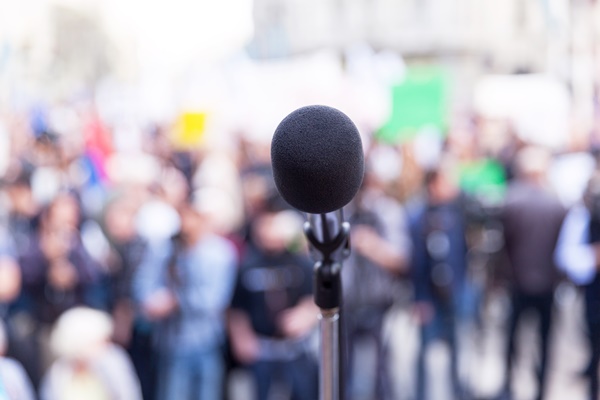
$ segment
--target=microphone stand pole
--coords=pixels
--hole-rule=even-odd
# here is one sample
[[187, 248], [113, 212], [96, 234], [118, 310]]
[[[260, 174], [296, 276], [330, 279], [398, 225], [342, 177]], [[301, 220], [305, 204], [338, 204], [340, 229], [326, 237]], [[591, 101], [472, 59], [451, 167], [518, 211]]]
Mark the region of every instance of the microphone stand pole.
[[319, 382], [320, 400], [341, 400], [343, 396], [343, 383], [342, 374], [340, 330], [340, 311], [342, 290], [341, 279], [341, 272], [342, 262], [333, 260], [333, 254], [343, 248], [349, 252], [349, 236], [350, 226], [349, 222], [343, 222], [339, 231], [335, 237], [331, 236], [325, 214], [320, 214], [323, 233], [323, 242], [318, 240], [309, 222], [305, 222], [304, 229], [305, 235], [314, 248], [322, 254], [322, 260], [315, 262], [314, 275], [315, 290], [314, 295], [315, 303], [320, 309], [320, 340], [321, 344]]

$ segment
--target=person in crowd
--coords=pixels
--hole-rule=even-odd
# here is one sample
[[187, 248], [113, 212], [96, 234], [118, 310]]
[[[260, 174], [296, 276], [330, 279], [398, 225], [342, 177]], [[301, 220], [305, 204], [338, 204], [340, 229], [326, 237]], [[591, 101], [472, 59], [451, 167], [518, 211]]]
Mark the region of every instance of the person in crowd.
[[31, 328], [34, 324], [32, 305], [26, 302], [22, 293], [22, 273], [16, 257], [29, 249], [29, 243], [33, 236], [33, 225], [34, 207], [28, 207], [33, 204], [29, 182], [23, 175], [18, 178], [7, 183], [6, 192], [8, 200], [8, 213], [5, 227], [0, 226], [0, 320], [4, 320], [9, 345], [7, 352], [8, 356], [18, 361], [24, 368], [32, 382], [37, 386], [41, 375], [38, 356], [36, 349], [36, 338]]
[[24, 293], [33, 304], [37, 314], [37, 319], [43, 323], [52, 324], [65, 311], [73, 306], [85, 304], [100, 308], [104, 308], [103, 296], [98, 293], [98, 287], [101, 269], [91, 258], [83, 245], [78, 228], [80, 220], [80, 208], [76, 196], [65, 191], [56, 197], [41, 214], [38, 230], [33, 239], [31, 249], [18, 255], [23, 274]]
[[512, 308], [508, 329], [508, 343], [506, 351], [506, 367], [503, 397], [512, 398], [511, 379], [516, 349], [516, 333], [519, 319], [526, 309], [532, 309], [539, 315], [540, 363], [538, 370], [538, 387], [536, 399], [543, 400], [546, 392], [546, 384], [554, 292], [559, 277], [553, 256], [560, 228], [565, 214], [565, 210], [558, 198], [548, 187], [546, 172], [549, 166], [550, 156], [546, 150], [538, 147], [526, 147], [517, 154], [515, 161], [516, 176], [508, 188], [501, 218], [503, 228], [505, 248], [510, 268], [510, 276], [509, 289]]
[[57, 357], [48, 370], [43, 379], [40, 391], [40, 400], [77, 400], [81, 399], [98, 400], [142, 400], [140, 386], [132, 364], [124, 350], [110, 341], [113, 331], [113, 324], [108, 314], [101, 311], [83, 307], [75, 307], [61, 315], [53, 329], [50, 340], [52, 350]]
[[347, 361], [348, 395], [352, 398], [356, 397], [358, 389], [356, 384], [360, 375], [364, 375], [362, 371], [356, 374], [354, 368], [355, 350], [360, 340], [365, 338], [374, 341], [375, 347], [376, 363], [374, 385], [375, 391], [371, 397], [383, 400], [393, 398], [388, 374], [388, 350], [383, 335], [384, 318], [403, 290], [400, 279], [401, 275], [407, 272], [410, 247], [410, 239], [404, 210], [396, 200], [386, 195], [382, 180], [371, 170], [366, 175], [361, 189], [354, 200], [355, 207], [349, 220], [352, 226], [352, 250], [350, 258], [344, 262], [342, 273], [344, 301], [344, 317], [349, 356]]
[[568, 276], [575, 283], [583, 288], [585, 302], [584, 307], [584, 314], [589, 344], [589, 362], [582, 375], [589, 380], [588, 400], [597, 400], [599, 392], [598, 367], [600, 360], [600, 221], [600, 171], [596, 171], [589, 180], [582, 201], [570, 208], [565, 218], [561, 228], [554, 256], [557, 264]]
[[[244, 219], [239, 227], [230, 237], [237, 247], [240, 258], [246, 248], [251, 244], [252, 238], [251, 229], [255, 217], [261, 213], [268, 199], [270, 193], [275, 190], [270, 165], [251, 165], [240, 172], [242, 202]], [[232, 372], [242, 367], [239, 362], [233, 354], [231, 347], [231, 340], [229, 335], [227, 335], [226, 342], [226, 363], [227, 377], [232, 376]]]
[[[52, 357], [48, 347], [48, 339], [51, 326], [63, 312], [75, 306], [84, 305], [99, 308], [106, 308], [105, 297], [101, 283], [101, 269], [84, 247], [79, 230], [80, 210], [76, 196], [68, 192], [62, 192], [41, 212], [37, 230], [31, 240], [31, 246], [17, 256], [22, 272], [23, 289], [21, 299], [33, 325], [30, 329], [30, 334], [34, 339], [31, 345], [37, 361], [32, 363], [43, 370], [49, 363]], [[34, 383], [39, 382], [39, 375], [35, 376]]]
[[[21, 320], [19, 298], [21, 291], [21, 270], [14, 257], [12, 250], [3, 243], [3, 238], [0, 238], [0, 323], [4, 320], [4, 327], [0, 327], [0, 343], [0, 356], [5, 355], [18, 362], [20, 366], [24, 367], [28, 377], [39, 377], [39, 370], [37, 364], [37, 358], [33, 347], [29, 345], [33, 339], [24, 328], [25, 322]], [[0, 366], [0, 377], [2, 373]]]
[[37, 229], [31, 239], [29, 248], [17, 255], [22, 272], [23, 289], [19, 301], [23, 306], [24, 313], [29, 315], [30, 326], [28, 327], [27, 342], [31, 347], [34, 369], [33, 381], [37, 388], [42, 371], [50, 364], [53, 357], [49, 349], [49, 337], [51, 326], [62, 313], [72, 307], [83, 305], [99, 308], [105, 308], [105, 297], [101, 283], [101, 270], [84, 247], [79, 229], [81, 216], [77, 196], [70, 192], [62, 192], [49, 204], [43, 209], [38, 219]]
[[6, 330], [0, 319], [0, 400], [34, 400], [36, 399], [33, 387], [24, 369], [19, 362], [5, 356], [7, 351], [8, 341]]
[[306, 255], [290, 251], [289, 246], [295, 234], [300, 233], [300, 226], [284, 210], [285, 206], [277, 195], [272, 195], [262, 210], [251, 222], [250, 231], [252, 238], [247, 245], [242, 259], [228, 321], [232, 353], [241, 364], [247, 365], [254, 379], [256, 400], [267, 400], [276, 383], [284, 383], [293, 400], [312, 400], [318, 398], [318, 375], [316, 361], [309, 348], [309, 336], [317, 321], [318, 312], [312, 294], [312, 264]]
[[137, 232], [135, 228], [135, 216], [139, 207], [136, 197], [126, 191], [118, 194], [105, 206], [103, 222], [106, 235], [111, 247], [108, 276], [109, 306], [114, 322], [114, 329], [113, 340], [127, 350], [140, 380], [144, 400], [154, 399], [155, 389], [157, 361], [152, 348], [152, 327], [150, 323], [135, 311], [132, 290], [133, 277], [143, 258], [147, 248], [147, 243]]
[[458, 369], [458, 349], [456, 331], [463, 317], [465, 295], [468, 291], [466, 227], [463, 198], [453, 173], [452, 164], [449, 160], [443, 162], [437, 167], [426, 172], [425, 177], [426, 196], [424, 202], [414, 209], [410, 216], [410, 229], [412, 241], [412, 257], [411, 262], [415, 301], [414, 309], [420, 328], [421, 343], [417, 359], [417, 370], [416, 399], [421, 400], [431, 398], [431, 385], [427, 385], [426, 351], [434, 339], [441, 335], [447, 342], [450, 350], [450, 373], [453, 392], [457, 398], [464, 398], [465, 390], [460, 379]]
[[182, 399], [220, 400], [222, 396], [224, 373], [223, 346], [225, 331], [225, 311], [230, 302], [234, 284], [237, 260], [236, 250], [231, 242], [214, 233], [214, 209], [219, 207], [203, 188], [194, 193], [192, 200], [181, 204], [178, 211], [181, 219], [181, 232], [170, 240], [150, 243], [148, 251], [134, 277], [134, 296], [142, 314], [156, 324], [156, 349], [160, 362], [159, 367], [158, 400]]

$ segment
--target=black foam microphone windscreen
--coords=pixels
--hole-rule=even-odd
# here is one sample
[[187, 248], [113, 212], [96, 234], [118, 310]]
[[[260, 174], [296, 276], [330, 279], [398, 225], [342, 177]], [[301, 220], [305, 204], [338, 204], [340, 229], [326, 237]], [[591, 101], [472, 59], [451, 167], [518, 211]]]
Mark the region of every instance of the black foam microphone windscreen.
[[319, 105], [312, 105], [295, 110], [282, 120], [275, 131], [272, 141], [271, 152], [274, 180], [280, 194], [289, 204], [301, 211], [316, 214], [328, 213], [340, 209], [350, 202], [360, 187], [364, 173], [364, 157], [360, 135], [356, 127], [349, 117], [335, 108]]

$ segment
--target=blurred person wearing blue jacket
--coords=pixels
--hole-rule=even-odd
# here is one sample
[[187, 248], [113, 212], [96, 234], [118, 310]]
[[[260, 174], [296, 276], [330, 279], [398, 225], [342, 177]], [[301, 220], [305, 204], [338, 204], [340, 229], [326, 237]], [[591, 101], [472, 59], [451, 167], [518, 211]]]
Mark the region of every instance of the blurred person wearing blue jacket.
[[180, 205], [181, 232], [170, 241], [150, 243], [148, 252], [134, 277], [134, 296], [143, 314], [155, 323], [156, 345], [160, 360], [158, 390], [158, 400], [181, 399], [220, 400], [223, 395], [224, 363], [222, 347], [225, 339], [224, 312], [230, 301], [235, 280], [237, 257], [235, 248], [231, 242], [213, 233], [214, 198], [210, 198], [210, 192], [203, 189], [195, 193], [193, 200]]
[[465, 314], [466, 306], [465, 301], [469, 288], [467, 277], [467, 262], [466, 221], [464, 210], [463, 196], [451, 172], [451, 165], [444, 164], [427, 172], [425, 177], [426, 197], [421, 206], [410, 214], [410, 228], [413, 246], [411, 263], [415, 296], [415, 313], [421, 328], [421, 342], [417, 360], [417, 374], [416, 400], [430, 399], [432, 395], [427, 389], [431, 389], [426, 380], [426, 352], [432, 341], [441, 336], [448, 344], [450, 352], [450, 373], [453, 392], [457, 398], [464, 398], [464, 389], [460, 381], [458, 369], [458, 349], [456, 331]]
[[566, 273], [569, 278], [583, 289], [585, 302], [584, 307], [584, 315], [589, 343], [589, 361], [582, 375], [589, 380], [588, 393], [588, 400], [597, 400], [599, 392], [598, 367], [600, 360], [600, 221], [600, 172], [596, 171], [590, 179], [583, 197], [582, 201], [570, 208], [563, 222], [554, 254], [557, 266]]

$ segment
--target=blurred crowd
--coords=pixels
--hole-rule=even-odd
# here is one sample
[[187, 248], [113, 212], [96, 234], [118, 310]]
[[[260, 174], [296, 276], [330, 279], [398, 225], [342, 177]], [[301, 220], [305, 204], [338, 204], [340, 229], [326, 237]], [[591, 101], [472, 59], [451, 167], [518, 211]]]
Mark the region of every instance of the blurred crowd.
[[[249, 140], [240, 132], [231, 134], [233, 146], [185, 148], [175, 145], [170, 126], [147, 126], [132, 134], [105, 124], [92, 107], [62, 105], [57, 115], [77, 121], [62, 132], [41, 112], [1, 115], [2, 132], [9, 149], [0, 182], [0, 399], [41, 400], [100, 399], [226, 399], [230, 372], [241, 368], [251, 376], [254, 393], [243, 398], [265, 400], [279, 391], [296, 400], [318, 399], [318, 349], [315, 343], [318, 310], [313, 302], [312, 263], [302, 232], [303, 217], [279, 198], [270, 173], [269, 143]], [[466, 115], [464, 121], [443, 134], [425, 134], [403, 144], [380, 143], [375, 137], [365, 140], [367, 160], [363, 186], [345, 212], [352, 225], [352, 253], [343, 267], [346, 398], [357, 399], [356, 344], [366, 337], [374, 342], [376, 370], [371, 398], [381, 400], [400, 398], [431, 399], [426, 353], [432, 342], [442, 339], [450, 350], [448, 373], [455, 399], [471, 399], [472, 391], [460, 370], [461, 345], [457, 337], [463, 329], [482, 330], [487, 301], [493, 293], [504, 292], [511, 303], [506, 323], [505, 378], [497, 398], [512, 399], [511, 369], [515, 359], [518, 324], [526, 309], [537, 313], [540, 349], [537, 371], [537, 399], [545, 399], [553, 316], [555, 290], [561, 282], [574, 282], [584, 293], [590, 361], [580, 369], [589, 382], [589, 399], [598, 399], [598, 363], [600, 359], [600, 225], [600, 174], [595, 174], [595, 151], [584, 146], [576, 153], [558, 152], [525, 143], [509, 130], [500, 146], [482, 144], [477, 116]], [[390, 359], [389, 343], [383, 333], [387, 316], [397, 308], [408, 310], [421, 338], [414, 362], [415, 383], [400, 394], [392, 383], [398, 373]], [[588, 166], [589, 181], [580, 165]]]

